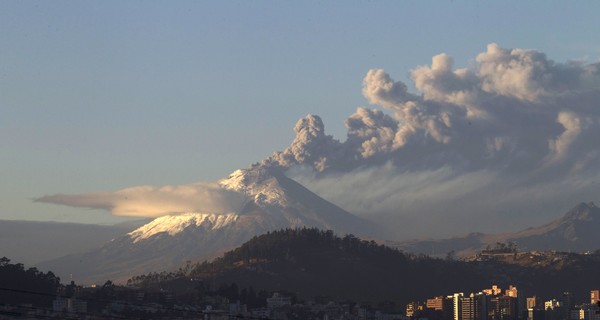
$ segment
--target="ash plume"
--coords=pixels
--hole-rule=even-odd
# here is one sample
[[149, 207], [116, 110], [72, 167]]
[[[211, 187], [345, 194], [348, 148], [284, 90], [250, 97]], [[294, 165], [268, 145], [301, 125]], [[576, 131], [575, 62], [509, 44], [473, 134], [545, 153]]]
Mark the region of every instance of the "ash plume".
[[[549, 60], [544, 53], [534, 50], [500, 48], [497, 44], [489, 44], [485, 52], [478, 54], [471, 68], [455, 68], [453, 59], [446, 54], [433, 56], [430, 65], [416, 67], [409, 75], [418, 93], [411, 93], [403, 82], [394, 80], [382, 69], [369, 70], [363, 80], [363, 94], [368, 102], [383, 109], [359, 107], [345, 122], [348, 137], [342, 142], [326, 135], [320, 118], [311, 114], [297, 123], [296, 138], [290, 147], [263, 161], [263, 165], [276, 166], [288, 171], [288, 175], [329, 200], [352, 212], [370, 216], [393, 226], [408, 237], [427, 230], [445, 234], [497, 228], [509, 229], [542, 221], [552, 214], [559, 214], [575, 203], [597, 199], [600, 173], [600, 63], [560, 62]], [[406, 223], [418, 226], [407, 228]], [[457, 221], [471, 221], [468, 225]]]

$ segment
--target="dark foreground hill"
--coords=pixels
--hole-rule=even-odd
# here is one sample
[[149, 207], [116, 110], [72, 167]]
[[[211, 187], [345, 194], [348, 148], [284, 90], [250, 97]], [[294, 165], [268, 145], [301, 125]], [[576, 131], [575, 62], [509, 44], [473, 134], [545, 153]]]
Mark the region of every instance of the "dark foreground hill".
[[[52, 301], [53, 297], [60, 285], [60, 279], [51, 272], [44, 273], [34, 268], [25, 269], [24, 265], [20, 263], [11, 263], [10, 259], [3, 257], [0, 260], [0, 300], [3, 305], [11, 304], [16, 305], [24, 303], [47, 308], [52, 306]], [[8, 319], [1, 316], [6, 314], [0, 313], [0, 319]]]
[[269, 233], [252, 239], [241, 246], [210, 263], [197, 264], [184, 274], [167, 276], [158, 274], [135, 277], [130, 283], [136, 285], [151, 285], [153, 281], [161, 281], [161, 286], [177, 278], [177, 284], [184, 278], [204, 281], [214, 287], [235, 283], [237, 287], [291, 292], [304, 299], [323, 296], [338, 300], [349, 300], [374, 303], [389, 301], [404, 303], [416, 299], [423, 299], [437, 295], [459, 292], [475, 292], [495, 284], [506, 287], [510, 284], [516, 285], [524, 295], [558, 294], [564, 291], [589, 292], [589, 285], [600, 283], [600, 254], [582, 255], [571, 254], [568, 263], [550, 267], [514, 263], [509, 259], [499, 260], [492, 257], [469, 262], [437, 259], [409, 254], [372, 242], [363, 241], [353, 236], [337, 237], [330, 231], [320, 231], [316, 229], [289, 229]]

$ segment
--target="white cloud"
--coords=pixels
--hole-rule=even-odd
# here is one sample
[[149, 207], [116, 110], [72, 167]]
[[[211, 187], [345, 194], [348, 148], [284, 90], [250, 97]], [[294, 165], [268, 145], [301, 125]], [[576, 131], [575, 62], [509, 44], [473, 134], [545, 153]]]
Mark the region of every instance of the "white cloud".
[[243, 194], [221, 188], [217, 183], [194, 183], [186, 185], [156, 187], [152, 186], [142, 186], [127, 188], [114, 192], [94, 193], [75, 195], [66, 195], [60, 194], [41, 197], [34, 201], [65, 205], [69, 206], [108, 210], [113, 214], [119, 216], [154, 217], [170, 214], [190, 212], [196, 212], [222, 214], [238, 211], [246, 199]]

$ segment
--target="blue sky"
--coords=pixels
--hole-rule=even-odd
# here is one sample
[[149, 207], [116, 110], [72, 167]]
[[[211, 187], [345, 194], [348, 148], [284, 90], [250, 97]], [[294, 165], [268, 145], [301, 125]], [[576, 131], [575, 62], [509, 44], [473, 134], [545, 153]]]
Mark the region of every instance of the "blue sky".
[[286, 147], [294, 136], [292, 129], [296, 120], [310, 112], [322, 116], [328, 133], [345, 140], [343, 120], [359, 106], [368, 105], [361, 93], [362, 78], [370, 68], [382, 68], [408, 84], [408, 73], [417, 66], [429, 64], [433, 55], [444, 52], [453, 57], [457, 66], [470, 66], [474, 57], [493, 41], [507, 48], [534, 48], [546, 53], [550, 59], [562, 62], [573, 59], [597, 62], [600, 56], [600, 2], [508, 1], [498, 2], [426, 1], [336, 2], [222, 1], [206, 2], [126, 1], [69, 2], [65, 1], [5, 1], [0, 3], [0, 175], [0, 219], [52, 220], [108, 224], [119, 220], [105, 212], [33, 203], [30, 199], [48, 194], [108, 191], [136, 185], [163, 185], [215, 180]]

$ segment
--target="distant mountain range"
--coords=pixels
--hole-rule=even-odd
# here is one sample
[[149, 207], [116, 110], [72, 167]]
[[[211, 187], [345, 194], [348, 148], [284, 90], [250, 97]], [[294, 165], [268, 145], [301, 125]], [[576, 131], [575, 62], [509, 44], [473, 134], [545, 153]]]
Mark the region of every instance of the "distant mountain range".
[[114, 225], [102, 225], [70, 223], [33, 221], [0, 220], [0, 257], [5, 256], [13, 260], [29, 266], [48, 260], [57, 258], [70, 254], [85, 252], [98, 247], [115, 238], [120, 236], [148, 222], [147, 220], [130, 221]]
[[378, 227], [372, 223], [351, 214], [323, 199], [281, 173], [261, 166], [256, 166], [248, 169], [238, 170], [219, 182], [223, 188], [243, 193], [248, 199], [237, 212], [220, 214], [190, 213], [160, 217], [123, 236], [117, 238], [96, 249], [80, 254], [74, 254], [42, 263], [37, 265], [44, 270], [52, 270], [60, 276], [72, 275], [78, 282], [87, 283], [99, 282], [109, 279], [116, 281], [123, 281], [135, 274], [172, 269], [180, 266], [189, 260], [194, 261], [213, 258], [229, 249], [235, 248], [256, 235], [284, 228], [313, 227], [326, 230], [330, 229], [342, 234], [350, 233], [362, 236], [373, 236], [379, 233]]
[[386, 242], [387, 245], [409, 252], [422, 253], [433, 256], [443, 256], [452, 251], [459, 256], [469, 256], [499, 242], [503, 243], [514, 242], [520, 250], [530, 251], [535, 250], [552, 250], [581, 252], [592, 251], [600, 248], [600, 208], [592, 202], [588, 203], [581, 203], [570, 210], [561, 218], [539, 227], [526, 229], [518, 232], [511, 233], [493, 234], [473, 233], [463, 237], [437, 240], [421, 240], [402, 242]]

